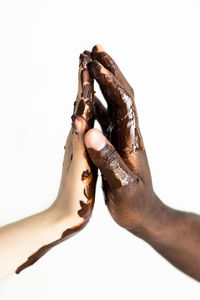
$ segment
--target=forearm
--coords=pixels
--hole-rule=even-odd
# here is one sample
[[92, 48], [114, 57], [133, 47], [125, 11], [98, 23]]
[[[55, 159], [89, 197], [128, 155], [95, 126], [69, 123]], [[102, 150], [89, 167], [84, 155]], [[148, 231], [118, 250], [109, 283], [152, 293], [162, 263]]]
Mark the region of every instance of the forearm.
[[38, 251], [40, 249], [45, 246], [50, 244], [60, 239], [64, 231], [71, 226], [71, 221], [66, 219], [64, 220], [60, 220], [57, 212], [53, 209], [49, 209], [42, 212], [19, 221], [14, 223], [12, 223], [0, 228], [0, 278], [1, 278], [16, 271], [20, 266], [27, 262], [28, 258]]
[[153, 219], [147, 223], [146, 229], [139, 235], [163, 256], [174, 265], [181, 270], [192, 277], [200, 281], [200, 216], [192, 213], [188, 213], [174, 210], [166, 206], [159, 200], [157, 208], [158, 209], [154, 208]]

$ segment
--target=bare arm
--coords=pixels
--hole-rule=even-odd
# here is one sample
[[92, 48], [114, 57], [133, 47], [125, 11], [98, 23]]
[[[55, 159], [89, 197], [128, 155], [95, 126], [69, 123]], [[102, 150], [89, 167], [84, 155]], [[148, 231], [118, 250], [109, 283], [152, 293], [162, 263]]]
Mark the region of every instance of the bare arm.
[[101, 46], [94, 46], [92, 53], [93, 60], [89, 65], [91, 73], [98, 83], [109, 107], [106, 109], [97, 98], [95, 102], [96, 117], [101, 125], [104, 135], [99, 131], [95, 129], [91, 129], [85, 136], [85, 143], [92, 160], [100, 170], [103, 176], [103, 187], [107, 206], [112, 216], [117, 223], [150, 244], [162, 255], [178, 268], [194, 278], [200, 281], [200, 216], [190, 213], [177, 211], [170, 208], [160, 201], [153, 189], [150, 171], [144, 146], [139, 127], [138, 118], [134, 98], [134, 94], [133, 90], [111, 57], [105, 52]]

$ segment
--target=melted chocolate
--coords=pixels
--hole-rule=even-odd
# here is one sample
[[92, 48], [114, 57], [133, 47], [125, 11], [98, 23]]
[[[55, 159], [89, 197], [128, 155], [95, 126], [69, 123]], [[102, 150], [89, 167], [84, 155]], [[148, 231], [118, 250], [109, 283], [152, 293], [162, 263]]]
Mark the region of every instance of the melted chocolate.
[[78, 212], [79, 216], [83, 218], [89, 218], [92, 212], [92, 208], [94, 207], [89, 204], [91, 203], [85, 203], [84, 201], [80, 201], [81, 208]]
[[[90, 183], [86, 186], [85, 186], [84, 190], [84, 194], [86, 198], [91, 199], [92, 195], [95, 191], [93, 188], [93, 183], [91, 180]], [[95, 172], [94, 173], [95, 175]]]
[[75, 226], [64, 231], [60, 239], [57, 240], [49, 244], [42, 247], [35, 253], [29, 257], [27, 261], [23, 264], [16, 270], [16, 274], [18, 274], [24, 269], [32, 265], [45, 254], [53, 247], [60, 243], [61, 242], [69, 238], [86, 226], [87, 222], [88, 221], [84, 222], [80, 225]]
[[100, 151], [97, 151], [93, 149], [89, 148], [88, 151], [92, 159], [94, 159], [96, 166], [102, 171], [103, 169], [103, 176], [105, 181], [109, 181], [109, 185], [110, 184], [116, 189], [128, 185], [129, 183], [133, 181], [131, 172], [129, 170], [123, 160], [121, 160], [119, 155], [115, 150], [113, 146], [109, 144], [106, 144], [104, 148]]
[[83, 115], [85, 108], [85, 104], [83, 100], [82, 99], [79, 103], [76, 113], [78, 115]]
[[108, 144], [100, 151], [96, 151], [93, 149], [87, 149], [96, 166], [101, 170], [103, 178], [103, 187], [106, 203], [114, 219], [122, 226], [126, 228], [133, 228], [137, 222], [137, 212], [142, 214], [146, 204], [144, 199], [150, 200], [153, 196], [153, 191], [151, 181], [151, 177], [147, 159], [140, 131], [133, 90], [112, 58], [105, 52], [98, 52], [98, 47], [94, 47], [92, 53], [93, 61], [89, 63], [89, 68], [92, 75], [99, 84], [101, 90], [107, 102], [108, 107], [107, 110], [95, 96], [94, 106], [95, 116], [99, 122], [104, 133], [112, 145]]
[[[100, 122], [103, 131], [121, 155], [117, 160], [113, 155], [112, 149], [103, 149], [101, 154], [90, 150], [89, 151], [96, 165], [101, 166], [103, 175], [103, 187], [108, 208], [115, 221], [120, 225], [146, 241], [158, 251], [162, 255], [178, 268], [199, 281], [200, 281], [200, 216], [192, 213], [188, 213], [174, 210], [163, 204], [154, 192], [151, 180], [151, 176], [145, 151], [139, 128], [138, 119], [134, 99], [134, 95], [133, 90], [125, 78], [112, 58], [105, 52], [101, 46], [93, 47], [92, 56], [94, 60], [90, 65], [90, 71], [99, 84], [103, 94], [108, 103], [108, 111], [97, 101], [95, 101], [95, 111], [97, 120]], [[134, 180], [126, 185], [120, 184], [125, 180], [118, 180], [122, 173], [118, 169], [118, 164]], [[103, 157], [105, 157], [105, 162], [109, 167], [103, 164]], [[125, 168], [122, 162], [127, 163]], [[104, 120], [109, 120], [108, 125]], [[114, 171], [109, 173], [109, 168]], [[106, 68], [104, 71], [102, 65]], [[110, 155], [109, 159], [106, 158]]]
[[91, 53], [90, 56], [86, 50], [87, 54], [85, 53], [84, 53], [80, 55], [80, 69], [81, 67], [80, 75], [82, 92], [81, 93], [81, 99], [76, 100], [77, 104], [74, 110], [74, 114], [82, 116], [87, 122], [90, 128], [91, 126], [92, 128], [94, 121], [94, 117], [92, 112], [93, 110], [93, 97], [94, 93], [93, 84], [93, 79], [90, 75], [87, 67], [89, 62], [91, 62]]
[[82, 181], [86, 179], [89, 175], [90, 174], [89, 170], [87, 170], [83, 172], [82, 175]]
[[[48, 251], [56, 245], [69, 238], [82, 229], [88, 222], [91, 215], [94, 203], [95, 188], [96, 178], [96, 169], [92, 163], [86, 151], [84, 155], [88, 162], [91, 167], [92, 172], [89, 172], [89, 170], [84, 171], [81, 176], [80, 180], [84, 181], [84, 194], [88, 200], [86, 203], [80, 199], [80, 203], [81, 209], [76, 213], [83, 219], [80, 223], [72, 227], [67, 229], [62, 233], [61, 238], [49, 244], [42, 247], [35, 253], [28, 257], [27, 261], [17, 268], [16, 273], [18, 274], [24, 269], [32, 265]], [[72, 117], [72, 126], [76, 134], [77, 132], [74, 126], [74, 122], [77, 116], [80, 116], [86, 120], [88, 124], [88, 128], [92, 127], [94, 122], [93, 109], [93, 97], [94, 93], [93, 86], [93, 80], [89, 74], [87, 66], [89, 61], [91, 61], [91, 56], [90, 52], [86, 51], [85, 53], [80, 55], [80, 63], [81, 73], [79, 79], [81, 82], [82, 91], [80, 100], [79, 95], [74, 103], [74, 114]], [[71, 156], [71, 161], [73, 158], [73, 153]]]
[[[102, 128], [111, 142], [116, 148], [118, 152], [122, 155], [127, 152], [131, 153], [137, 150], [143, 150], [144, 147], [139, 128], [137, 113], [134, 98], [134, 94], [133, 90], [125, 78], [112, 58], [105, 52], [98, 52], [96, 47], [94, 47], [92, 53], [93, 61], [88, 64], [92, 75], [96, 79], [107, 102], [108, 106], [107, 115], [109, 119], [109, 123], [106, 124], [105, 119], [105, 114], [104, 109], [99, 110], [100, 105], [96, 104], [96, 112], [97, 118], [102, 125]], [[99, 101], [96, 99], [95, 104]]]
[[71, 228], [66, 229], [63, 233], [60, 239], [57, 240], [49, 244], [42, 247], [35, 253], [29, 257], [27, 261], [23, 264], [16, 270], [16, 274], [18, 274], [24, 269], [32, 265], [45, 254], [53, 247], [69, 238], [79, 231], [85, 227], [88, 222], [92, 212], [94, 203], [95, 184], [95, 180], [93, 177], [91, 173], [91, 181], [85, 186], [84, 193], [86, 195], [85, 189], [87, 189], [87, 191], [90, 191], [87, 198], [88, 198], [88, 202], [85, 203], [84, 201], [80, 200], [80, 203], [81, 209], [77, 212], [79, 216], [83, 219], [82, 223], [79, 224]]

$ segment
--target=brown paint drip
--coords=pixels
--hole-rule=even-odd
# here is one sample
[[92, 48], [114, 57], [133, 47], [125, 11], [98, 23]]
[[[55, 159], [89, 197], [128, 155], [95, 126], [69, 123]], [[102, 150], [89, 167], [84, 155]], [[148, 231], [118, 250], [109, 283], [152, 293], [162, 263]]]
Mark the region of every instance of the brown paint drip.
[[[95, 187], [96, 179], [96, 169], [92, 164], [90, 159], [87, 153], [85, 151], [85, 157], [92, 170], [92, 173], [88, 170], [84, 171], [82, 175], [81, 174], [81, 179], [84, 183], [84, 194], [87, 198], [87, 202], [80, 200], [80, 205], [81, 209], [76, 213], [82, 218], [83, 218], [82, 222], [72, 227], [67, 229], [62, 233], [61, 238], [49, 244], [42, 247], [35, 253], [28, 257], [27, 261], [17, 268], [16, 273], [18, 274], [24, 269], [32, 265], [47, 252], [53, 247], [66, 240], [85, 227], [88, 222], [92, 212], [94, 204]], [[88, 62], [91, 61], [91, 54], [87, 51], [80, 55], [80, 63], [81, 73], [79, 79], [81, 83], [82, 88], [81, 99], [77, 99], [74, 103], [74, 114], [72, 117], [72, 127], [76, 115], [84, 117], [88, 124], [88, 128], [92, 127], [94, 122], [94, 117], [92, 113], [92, 104], [94, 92], [93, 87], [93, 80], [90, 76], [87, 67]], [[73, 155], [72, 153], [71, 159], [73, 159]]]

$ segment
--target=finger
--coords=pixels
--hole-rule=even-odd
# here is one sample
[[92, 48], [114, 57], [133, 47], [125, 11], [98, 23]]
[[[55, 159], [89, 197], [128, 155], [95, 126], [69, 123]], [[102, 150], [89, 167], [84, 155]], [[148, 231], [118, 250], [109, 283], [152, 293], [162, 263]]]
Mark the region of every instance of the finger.
[[79, 197], [81, 209], [78, 212], [79, 216], [87, 219], [91, 214], [94, 202], [95, 189], [96, 175], [96, 170], [92, 166], [88, 155], [85, 148], [84, 141], [84, 137], [85, 133], [89, 128], [93, 127], [94, 119], [93, 104], [94, 92], [93, 83], [94, 85], [93, 79], [90, 74], [88, 68], [88, 64], [91, 60], [91, 53], [88, 51], [84, 51], [84, 53], [80, 55], [80, 59], [78, 81], [79, 81], [78, 92], [74, 109], [74, 116], [72, 117], [73, 123], [72, 145], [73, 151], [73, 156], [69, 171], [70, 176], [73, 180], [72, 188], [78, 191], [81, 190], [81, 184], [83, 187], [83, 195]]
[[101, 102], [95, 95], [94, 98], [94, 112], [95, 118], [99, 123], [104, 134], [105, 135], [107, 136], [108, 132], [109, 124], [109, 115], [107, 110]]
[[88, 64], [91, 60], [91, 56], [88, 51], [86, 51], [87, 53], [88, 54], [84, 53], [80, 55], [80, 61], [78, 79], [79, 83], [78, 88], [78, 92], [75, 104], [74, 105], [74, 115], [78, 115], [84, 118], [88, 123], [91, 128], [92, 128], [94, 119], [92, 105], [93, 107], [93, 96], [94, 92], [93, 85], [93, 78], [90, 76], [88, 68]]
[[140, 133], [138, 120], [137, 113], [133, 97], [131, 96], [124, 90], [115, 76], [97, 61], [93, 61], [89, 63], [89, 67], [92, 74], [99, 84], [103, 94], [108, 104], [108, 109], [109, 115], [111, 119], [112, 128], [111, 137], [110, 136], [111, 141], [119, 152], [121, 156], [123, 152], [134, 152], [138, 149], [143, 149], [143, 145], [142, 138]]
[[102, 174], [104, 179], [109, 186], [116, 189], [122, 186], [125, 186], [134, 181], [136, 177], [129, 169], [115, 149], [99, 130], [95, 129], [90, 129], [85, 136], [85, 144], [91, 158], [93, 162], [100, 170]]
[[[79, 61], [78, 82], [78, 91], [76, 100], [74, 104], [74, 110], [72, 118], [72, 127], [74, 126], [74, 122], [76, 118], [76, 115], [82, 117], [86, 121], [84, 125], [88, 128], [88, 123], [91, 128], [93, 125], [94, 120], [93, 107], [92, 109], [93, 103], [93, 80], [89, 74], [87, 66], [88, 62], [91, 61], [91, 55], [89, 51], [85, 51], [85, 53], [80, 55]], [[69, 133], [65, 147], [65, 152], [63, 164], [63, 178], [65, 178], [71, 164], [73, 156], [73, 146], [72, 142], [73, 136], [73, 127]]]
[[100, 63], [96, 60], [93, 60], [88, 64], [90, 71], [92, 75], [97, 81], [99, 84], [103, 94], [107, 102], [116, 106], [124, 106], [131, 105], [133, 100], [131, 99], [131, 95], [125, 91], [125, 90], [122, 86], [117, 78], [107, 69]]
[[133, 93], [133, 89], [132, 88], [126, 79], [116, 63], [112, 58], [104, 49], [101, 45], [95, 45], [92, 50], [92, 58], [95, 60], [97, 60], [106, 68], [112, 73], [113, 73], [126, 90], [127, 89], [129, 93]]

